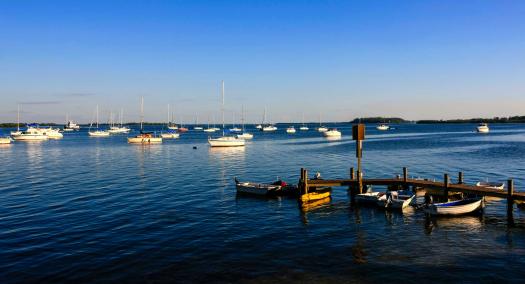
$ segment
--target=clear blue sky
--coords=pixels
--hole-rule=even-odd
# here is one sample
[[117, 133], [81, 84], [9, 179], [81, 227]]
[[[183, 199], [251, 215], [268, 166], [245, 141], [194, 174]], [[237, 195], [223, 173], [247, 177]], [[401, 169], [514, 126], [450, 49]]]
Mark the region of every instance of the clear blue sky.
[[15, 121], [17, 103], [22, 104], [22, 121], [64, 121], [66, 113], [78, 121], [86, 122], [91, 119], [96, 104], [100, 104], [102, 120], [107, 120], [109, 110], [124, 108], [127, 120], [138, 120], [140, 95], [145, 97], [146, 121], [165, 121], [168, 102], [189, 123], [197, 113], [201, 121], [219, 113], [218, 81], [225, 80], [227, 117], [230, 121], [234, 110], [238, 115], [244, 103], [248, 121], [260, 121], [265, 106], [270, 120], [275, 122], [300, 121], [303, 110], [307, 121], [317, 121], [320, 111], [325, 121], [346, 121], [358, 116], [401, 116], [409, 119], [507, 116], [525, 113], [525, 1], [219, 1], [92, 1], [6, 1], [0, 1], [0, 122]]

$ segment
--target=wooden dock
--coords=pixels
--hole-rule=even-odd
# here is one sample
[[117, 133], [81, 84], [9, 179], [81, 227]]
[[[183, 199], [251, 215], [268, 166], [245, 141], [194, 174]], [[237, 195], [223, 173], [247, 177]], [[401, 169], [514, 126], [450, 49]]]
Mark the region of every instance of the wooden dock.
[[379, 185], [409, 189], [421, 188], [437, 190], [441, 192], [441, 196], [448, 198], [450, 192], [458, 192], [466, 194], [472, 194], [482, 196], [486, 196], [502, 198], [507, 200], [507, 216], [512, 220], [513, 205], [515, 201], [525, 201], [525, 192], [514, 192], [514, 184], [512, 179], [508, 179], [505, 191], [472, 185], [468, 185], [463, 182], [463, 172], [458, 172], [458, 183], [450, 183], [450, 179], [448, 174], [443, 174], [443, 181], [434, 181], [423, 179], [414, 179], [408, 177], [408, 169], [403, 167], [403, 175], [395, 178], [384, 178], [386, 179], [374, 178], [369, 179], [359, 178], [360, 174], [355, 175], [353, 167], [350, 170], [350, 175], [349, 179], [309, 179], [307, 170], [301, 167], [301, 173], [298, 186], [300, 190], [301, 194], [308, 193], [310, 187], [347, 187], [351, 192], [352, 203], [355, 195], [362, 192], [363, 186], [370, 185]]

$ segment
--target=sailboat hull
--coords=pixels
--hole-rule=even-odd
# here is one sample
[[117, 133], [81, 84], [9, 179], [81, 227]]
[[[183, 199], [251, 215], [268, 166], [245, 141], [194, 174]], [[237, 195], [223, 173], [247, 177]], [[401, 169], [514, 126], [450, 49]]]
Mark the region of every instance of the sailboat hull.
[[162, 143], [162, 138], [158, 137], [129, 137], [128, 139], [128, 143], [135, 144], [153, 144]]
[[223, 136], [225, 137], [215, 138], [210, 138], [208, 141], [211, 147], [240, 147], [245, 146], [245, 141], [244, 139], [240, 139], [233, 137], [229, 137]]

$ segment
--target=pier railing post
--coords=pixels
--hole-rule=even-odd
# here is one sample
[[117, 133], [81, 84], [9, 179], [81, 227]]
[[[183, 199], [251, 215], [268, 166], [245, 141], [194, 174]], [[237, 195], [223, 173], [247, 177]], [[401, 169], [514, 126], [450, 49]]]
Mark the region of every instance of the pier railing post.
[[449, 190], [449, 176], [446, 172], [444, 175], [444, 196], [448, 202]]
[[513, 198], [514, 188], [514, 184], [512, 179], [509, 179], [507, 182], [507, 190], [508, 188], [507, 197], [507, 218], [509, 226], [514, 224], [513, 213], [513, 205], [514, 201]]
[[460, 171], [458, 174], [458, 184], [463, 184], [464, 182], [464, 177], [463, 172]]

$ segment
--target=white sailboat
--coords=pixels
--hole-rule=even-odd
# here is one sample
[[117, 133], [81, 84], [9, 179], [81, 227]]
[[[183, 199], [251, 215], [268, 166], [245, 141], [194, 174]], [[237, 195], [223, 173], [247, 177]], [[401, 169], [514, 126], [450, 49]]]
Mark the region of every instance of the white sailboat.
[[263, 123], [260, 129], [261, 131], [266, 132], [272, 132], [277, 130], [278, 128], [275, 126], [271, 124], [265, 124], [266, 122], [266, 107], [264, 110]]
[[224, 116], [224, 81], [221, 81], [222, 88], [222, 105], [221, 109], [222, 115], [223, 132], [222, 137], [216, 138], [209, 138], [208, 141], [211, 147], [232, 147], [245, 146], [245, 140], [243, 139], [231, 136], [225, 136], [224, 129], [225, 129]]
[[307, 131], [310, 129], [305, 125], [304, 120], [304, 111], [302, 114], [302, 125], [299, 129], [302, 131]]
[[239, 138], [246, 139], [251, 139], [253, 138], [253, 134], [246, 132], [245, 129], [244, 111], [244, 106], [242, 106], [242, 116], [241, 120], [242, 126], [242, 132], [235, 137]]
[[199, 131], [203, 130], [203, 127], [199, 125], [198, 121], [199, 123], [199, 119], [197, 113], [196, 115], [195, 124], [193, 128], [193, 130], [197, 130]]
[[165, 139], [175, 139], [180, 137], [180, 134], [176, 132], [176, 130], [169, 129], [170, 119], [170, 106], [168, 103], [168, 115], [167, 126], [168, 130], [167, 132], [163, 132], [161, 133], [161, 137]]
[[171, 122], [174, 121], [173, 113], [171, 113], [171, 118], [168, 124], [168, 129], [173, 130], [178, 130], [178, 126], [175, 124]]
[[292, 134], [296, 133], [296, 130], [294, 126], [289, 126], [286, 130], [286, 131], [288, 134]]
[[[120, 126], [116, 126], [112, 121], [112, 125], [109, 130], [108, 132], [109, 132], [112, 134], [121, 134], [128, 133], [132, 130], [126, 126], [123, 125], [123, 109], [121, 109], [119, 115]], [[112, 116], [111, 115], [111, 120], [112, 120]]]
[[233, 117], [232, 128], [229, 129], [229, 131], [235, 133], [240, 132], [243, 130], [240, 128], [235, 126], [235, 113], [233, 113]]
[[92, 131], [91, 132], [92, 122], [90, 125], [89, 130], [88, 132], [89, 136], [96, 137], [106, 137], [110, 135], [111, 134], [107, 131], [99, 130], [99, 107], [97, 104], [96, 109], [96, 130]]
[[317, 128], [318, 132], [324, 132], [328, 131], [328, 128], [322, 125], [321, 118], [321, 114], [319, 114], [319, 127]]
[[143, 107], [144, 103], [144, 99], [145, 98], [141, 97], [141, 117], [140, 128], [140, 132], [137, 136], [133, 137], [128, 137], [128, 143], [137, 144], [145, 144], [158, 143], [162, 143], [162, 137], [157, 137], [150, 132], [144, 132], [143, 130], [144, 116], [144, 109]]
[[22, 132], [20, 129], [20, 106], [18, 103], [17, 108], [17, 129], [16, 131], [12, 131], [9, 133], [13, 136], [19, 135], [23, 133]]

